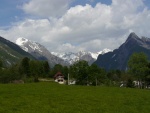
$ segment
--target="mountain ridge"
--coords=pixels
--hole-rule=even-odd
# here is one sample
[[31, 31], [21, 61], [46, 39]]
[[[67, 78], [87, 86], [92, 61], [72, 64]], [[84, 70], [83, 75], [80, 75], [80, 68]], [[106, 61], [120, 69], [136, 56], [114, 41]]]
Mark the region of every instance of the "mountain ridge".
[[23, 49], [27, 52], [29, 53], [39, 60], [45, 60], [49, 62], [49, 63], [52, 67], [56, 64], [67, 65], [69, 64], [62, 59], [56, 56], [55, 56], [48, 51], [44, 46], [36, 42], [23, 38], [19, 38], [16, 40], [16, 44], [17, 44]]
[[150, 39], [148, 38], [143, 40], [143, 39], [138, 37], [135, 33], [131, 33], [128, 37], [126, 41], [121, 45], [120, 46], [119, 48], [114, 50], [115, 51], [109, 52], [103, 55], [99, 55], [97, 60], [94, 63], [98, 65], [98, 66], [106, 69], [107, 70], [113, 69], [126, 70], [127, 68], [127, 63], [131, 55], [135, 52], [144, 52], [148, 57], [149, 59], [150, 57]]
[[[95, 53], [90, 52], [80, 51], [76, 53], [71, 52], [60, 54], [62, 53], [52, 52], [48, 51], [44, 46], [36, 42], [23, 38], [19, 38], [16, 40], [16, 44], [17, 44], [23, 49], [31, 54], [35, 57], [40, 60], [42, 59], [43, 60], [48, 60], [52, 65], [57, 64], [67, 65], [71, 65], [77, 61], [81, 60], [85, 60], [86, 61], [91, 65], [97, 58], [99, 54], [103, 54], [112, 50], [106, 49], [105, 49], [102, 51]], [[50, 61], [54, 61], [55, 62], [50, 62]]]
[[0, 36], [0, 58], [2, 59], [4, 66], [11, 66], [11, 65], [16, 63], [20, 60], [25, 57], [28, 57], [32, 59], [37, 59], [35, 58], [27, 52], [21, 49], [19, 46], [12, 42]]
[[75, 53], [71, 52], [63, 53], [64, 54], [53, 52], [51, 53], [69, 62], [70, 64], [70, 65], [76, 62], [76, 61], [83, 60], [87, 61], [90, 65], [96, 60], [99, 54], [104, 54], [112, 50], [109, 49], [105, 49], [99, 52], [94, 52], [96, 53], [90, 52], [80, 51]]
[[[0, 58], [4, 60], [6, 65], [10, 65], [13, 64], [19, 60], [19, 59], [27, 56], [33, 59], [44, 60], [48, 60], [51, 65], [53, 66], [56, 64], [66, 65], [67, 66], [72, 64], [77, 61], [81, 60], [85, 60], [90, 64], [94, 63], [93, 62], [98, 65], [98, 66], [106, 69], [107, 70], [113, 69], [126, 70], [127, 68], [127, 60], [128, 62], [130, 56], [135, 52], [145, 52], [148, 57], [150, 60], [150, 38], [144, 37], [139, 38], [135, 33], [130, 33], [127, 39], [119, 48], [112, 51], [108, 50], [110, 49], [105, 49], [102, 51], [96, 53], [81, 51], [76, 53], [70, 52], [62, 54], [58, 53], [50, 52], [42, 45], [38, 43], [30, 41], [27, 39], [23, 38], [17, 39], [20, 40], [22, 41], [18, 41], [18, 45], [17, 45], [10, 41], [2, 37], [0, 37]], [[17, 44], [17, 40], [16, 41]]]

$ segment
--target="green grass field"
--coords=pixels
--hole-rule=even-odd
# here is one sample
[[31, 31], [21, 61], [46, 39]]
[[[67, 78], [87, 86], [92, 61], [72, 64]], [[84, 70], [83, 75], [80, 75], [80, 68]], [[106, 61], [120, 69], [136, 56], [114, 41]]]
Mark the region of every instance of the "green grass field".
[[41, 83], [19, 84], [0, 84], [0, 113], [150, 113], [150, 90], [132, 89], [126, 88], [106, 87], [78, 86], [74, 86], [60, 85], [56, 83], [44, 82], [39, 82]]

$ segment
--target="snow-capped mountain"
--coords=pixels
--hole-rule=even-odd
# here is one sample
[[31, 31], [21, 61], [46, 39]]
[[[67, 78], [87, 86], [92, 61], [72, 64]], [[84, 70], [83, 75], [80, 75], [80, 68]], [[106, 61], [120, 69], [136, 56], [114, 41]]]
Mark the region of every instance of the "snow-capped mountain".
[[62, 59], [52, 54], [42, 45], [36, 42], [34, 42], [30, 40], [23, 38], [19, 38], [16, 40], [16, 44], [20, 46], [23, 50], [29, 53], [35, 57], [36, 58], [40, 60], [47, 60], [51, 66], [54, 66], [56, 64], [68, 65], [69, 64]]
[[95, 53], [89, 52], [81, 51], [77, 53], [73, 53], [71, 52], [60, 54], [62, 53], [50, 52], [54, 55], [57, 56], [62, 59], [66, 61], [67, 62], [69, 62], [69, 64], [73, 64], [75, 62], [80, 60], [84, 60], [88, 62], [90, 64], [92, 64], [97, 58], [99, 54], [104, 54], [111, 51], [112, 50], [107, 49], [103, 49], [105, 50]]
[[45, 47], [38, 43], [24, 38], [19, 38], [16, 40], [16, 44], [17, 44], [24, 50], [32, 55], [36, 58], [40, 60], [48, 60], [49, 63], [54, 66], [56, 64], [68, 65], [72, 64], [77, 61], [81, 60], [85, 60], [86, 61], [90, 64], [92, 64], [97, 58], [99, 54], [104, 54], [112, 50], [106, 49], [105, 49], [102, 51], [96, 53], [81, 51], [77, 53], [70, 52], [61, 54], [59, 53], [53, 52], [49, 52]]
[[48, 51], [46, 48], [38, 43], [32, 41], [24, 38], [19, 38], [16, 40], [16, 44], [20, 46], [23, 50], [30, 53], [33, 52], [37, 52], [41, 53], [45, 51]]
[[97, 59], [98, 57], [98, 55], [102, 55], [106, 53], [113, 51], [111, 50], [106, 48], [104, 49], [103, 50], [96, 53], [89, 52], [94, 59]]

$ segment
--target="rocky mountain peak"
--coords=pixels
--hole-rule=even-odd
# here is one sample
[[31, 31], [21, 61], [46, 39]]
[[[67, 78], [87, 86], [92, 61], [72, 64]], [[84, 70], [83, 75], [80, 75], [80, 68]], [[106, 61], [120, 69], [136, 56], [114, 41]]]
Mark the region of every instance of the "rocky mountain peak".
[[127, 39], [127, 41], [131, 40], [134, 41], [132, 40], [136, 41], [141, 39], [133, 32], [131, 33], [130, 34]]
[[99, 66], [104, 68], [108, 70], [113, 69], [126, 70], [127, 68], [127, 64], [128, 60], [133, 53], [138, 52], [144, 52], [150, 59], [150, 39], [145, 37], [141, 38], [138, 37], [135, 33], [131, 33], [128, 37], [126, 41], [117, 49], [116, 49], [112, 52], [107, 53], [103, 55], [99, 55], [99, 56], [95, 63]]
[[131, 32], [129, 35], [129, 37], [136, 36], [138, 36], [134, 33], [136, 32]]
[[137, 45], [138, 45], [145, 48], [150, 49], [150, 38], [149, 38], [142, 36], [141, 38], [136, 35], [135, 33], [131, 33], [128, 38], [126, 42], [125, 43], [126, 46], [130, 46], [131, 47]]
[[133, 32], [131, 33], [130, 33], [127, 39], [124, 44], [123, 44], [119, 47], [124, 48], [131, 48], [137, 45], [141, 46], [145, 46], [146, 42], [145, 44], [145, 41], [142, 41], [144, 40], [139, 37]]

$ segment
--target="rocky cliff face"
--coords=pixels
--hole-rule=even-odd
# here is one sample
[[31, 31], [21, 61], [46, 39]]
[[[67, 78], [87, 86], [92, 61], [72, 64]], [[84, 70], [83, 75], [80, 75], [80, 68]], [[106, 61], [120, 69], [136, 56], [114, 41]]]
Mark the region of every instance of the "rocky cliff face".
[[101, 55], [100, 54], [98, 58], [95, 62], [95, 64], [96, 64], [100, 67], [102, 67], [108, 70], [115, 69], [126, 70], [127, 68], [127, 63], [131, 55], [135, 52], [144, 52], [150, 59], [150, 39], [145, 37], [139, 38], [135, 33], [131, 33], [128, 37], [126, 41], [117, 49], [116, 48], [113, 52], [109, 52], [105, 54]]

